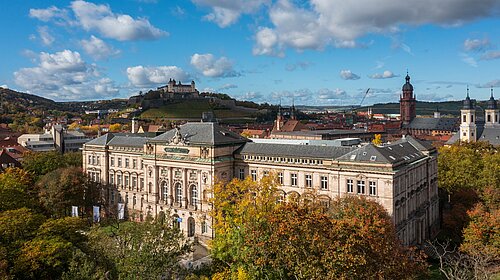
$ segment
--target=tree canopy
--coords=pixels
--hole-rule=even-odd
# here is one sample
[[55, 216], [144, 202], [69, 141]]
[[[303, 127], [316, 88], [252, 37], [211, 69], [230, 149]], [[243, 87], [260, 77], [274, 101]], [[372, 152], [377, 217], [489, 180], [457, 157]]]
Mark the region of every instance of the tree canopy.
[[219, 183], [214, 186], [213, 211], [215, 235], [212, 245], [212, 255], [216, 262], [221, 263], [221, 271], [215, 276], [224, 279], [230, 279], [243, 275], [249, 279], [399, 279], [410, 278], [424, 271], [425, 267], [419, 254], [401, 245], [389, 216], [382, 206], [363, 197], [351, 196], [334, 199], [327, 205], [315, 199], [305, 200], [292, 200], [288, 202], [277, 203], [279, 196], [276, 179], [272, 177], [265, 177], [259, 182], [233, 180], [227, 184]]

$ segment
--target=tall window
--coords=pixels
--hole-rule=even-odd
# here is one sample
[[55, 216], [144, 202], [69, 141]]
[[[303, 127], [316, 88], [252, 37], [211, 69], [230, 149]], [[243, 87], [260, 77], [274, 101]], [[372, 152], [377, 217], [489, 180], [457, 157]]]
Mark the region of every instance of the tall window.
[[196, 206], [197, 203], [198, 205], [198, 192], [197, 187], [196, 185], [192, 185], [190, 190], [191, 200], [191, 204], [192, 206]]
[[122, 165], [122, 160], [123, 159], [119, 158], [118, 157], [117, 162], [118, 167], [121, 167]]
[[140, 180], [140, 191], [144, 191], [144, 178], [141, 177], [139, 180]]
[[296, 187], [297, 185], [297, 175], [296, 173], [292, 173], [291, 176], [291, 186], [292, 186]]
[[110, 166], [114, 166], [114, 157], [110, 157]]
[[353, 188], [354, 184], [353, 186], [353, 180], [351, 179], [347, 179], [346, 183], [347, 187], [347, 191], [348, 193], [352, 193], [354, 192]]
[[168, 198], [168, 186], [166, 182], [164, 181], [163, 180], [161, 184], [162, 196], [162, 200], [166, 202]]
[[122, 175], [118, 174], [117, 177], [117, 185], [120, 186], [122, 185]]
[[328, 177], [326, 176], [321, 176], [321, 189], [324, 190], [328, 190]]
[[357, 183], [357, 193], [360, 194], [364, 194], [365, 192], [365, 181], [361, 180], [358, 180]]
[[374, 196], [377, 195], [376, 182], [374, 181], [370, 181], [369, 184], [369, 194]]
[[125, 160], [125, 167], [128, 168], [129, 166], [129, 160], [127, 157]]
[[285, 198], [286, 196], [284, 192], [282, 191], [281, 191], [277, 199], [278, 204], [279, 203], [281, 203], [285, 202]]
[[137, 177], [133, 176], [131, 178], [132, 188], [135, 189], [136, 189], [137, 185]]
[[245, 173], [244, 168], [240, 168], [239, 171], [239, 178], [240, 180], [244, 180], [245, 178]]
[[257, 179], [257, 171], [255, 170], [251, 170], [251, 177], [253, 181], [256, 181]]
[[112, 185], [114, 184], [114, 174], [109, 174], [109, 184]]
[[132, 161], [132, 168], [135, 169], [137, 168], [137, 161], [138, 160], [134, 159]]
[[180, 203], [182, 202], [182, 185], [180, 183], [176, 183], [175, 192], [175, 202]]
[[96, 159], [96, 164], [99, 165], [100, 165], [100, 156], [97, 156]]
[[283, 172], [279, 172], [278, 174], [279, 182], [282, 186], [284, 182]]
[[92, 164], [92, 155], [88, 155], [88, 164]]
[[110, 198], [110, 202], [113, 203], [115, 202], [115, 194], [113, 190], [111, 190]]
[[129, 185], [129, 177], [130, 176], [126, 175], [124, 177], [124, 183], [125, 187], [128, 187]]
[[208, 229], [207, 223], [206, 221], [202, 221], [201, 226], [202, 233], [207, 233]]
[[310, 174], [306, 174], [305, 177], [306, 187], [308, 188], [312, 188], [312, 175]]

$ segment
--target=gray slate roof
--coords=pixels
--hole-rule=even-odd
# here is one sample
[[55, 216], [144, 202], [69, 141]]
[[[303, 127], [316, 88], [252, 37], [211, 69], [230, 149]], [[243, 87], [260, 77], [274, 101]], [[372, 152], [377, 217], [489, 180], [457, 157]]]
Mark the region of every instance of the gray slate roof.
[[401, 162], [403, 161], [408, 162], [412, 162], [420, 159], [425, 157], [425, 155], [407, 141], [404, 140], [399, 143], [397, 143], [381, 147], [375, 146], [371, 143], [365, 146], [359, 148], [338, 158], [339, 161], [361, 162], [384, 163], [388, 163], [392, 164]]
[[[495, 125], [491, 126], [485, 125], [481, 123], [482, 124], [477, 124], [477, 141], [486, 141], [495, 146], [500, 146], [500, 125]], [[458, 132], [452, 136], [446, 143], [447, 144], [452, 144], [459, 141], [460, 139], [460, 132]]]
[[113, 146], [140, 147], [141, 147], [151, 138], [146, 136], [148, 135], [133, 133], [108, 133], [100, 137], [94, 139], [84, 144], [87, 145], [97, 145], [102, 146], [106, 145]]
[[420, 118], [416, 117], [406, 128], [413, 129], [438, 130], [457, 131], [459, 124], [459, 118]]
[[347, 147], [323, 146], [303, 145], [283, 144], [257, 143], [253, 142], [248, 142], [236, 152], [240, 154], [264, 155], [269, 156], [290, 157], [313, 158], [335, 159], [357, 148]]
[[413, 146], [420, 151], [429, 151], [435, 149], [431, 142], [418, 139], [415, 138], [409, 135], [406, 135], [404, 139], [403, 138], [398, 140], [393, 143], [395, 144], [399, 144], [404, 142], [408, 142], [409, 143]]
[[[180, 132], [190, 144], [215, 145], [233, 144], [242, 143], [249, 141], [247, 138], [243, 137], [238, 134], [228, 130], [215, 123], [209, 122], [198, 122], [200, 123], [191, 122], [180, 126]], [[172, 129], [150, 140], [154, 142], [168, 142], [175, 136], [175, 129]]]

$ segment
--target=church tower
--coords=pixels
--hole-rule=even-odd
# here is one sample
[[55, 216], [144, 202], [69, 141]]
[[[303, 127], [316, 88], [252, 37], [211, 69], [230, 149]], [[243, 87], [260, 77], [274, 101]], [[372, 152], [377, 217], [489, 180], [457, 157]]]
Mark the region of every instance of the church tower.
[[416, 116], [416, 100], [413, 94], [413, 87], [410, 81], [410, 77], [407, 72], [407, 74], [405, 78], [406, 82], [402, 88], [402, 94], [400, 97], [400, 117], [403, 125], [408, 125]]
[[475, 110], [475, 106], [474, 102], [470, 99], [469, 94], [469, 90], [467, 87], [467, 95], [463, 103], [463, 107], [461, 110], [461, 114], [460, 137], [460, 141], [467, 142], [476, 142], [477, 133]]
[[491, 89], [491, 94], [490, 98], [487, 103], [487, 106], [485, 110], [485, 125], [488, 126], [492, 126], [496, 124], [499, 124], [500, 113], [497, 105], [497, 101], [495, 99], [493, 95], [493, 89]]

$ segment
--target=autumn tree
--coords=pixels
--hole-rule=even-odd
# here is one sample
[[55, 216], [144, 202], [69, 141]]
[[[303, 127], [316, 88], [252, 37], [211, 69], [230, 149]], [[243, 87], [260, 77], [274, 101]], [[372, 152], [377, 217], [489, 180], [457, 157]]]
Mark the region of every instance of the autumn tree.
[[73, 206], [83, 207], [86, 213], [90, 213], [92, 206], [100, 203], [101, 197], [101, 188], [100, 184], [93, 182], [82, 172], [81, 168], [75, 167], [59, 168], [45, 175], [37, 182], [38, 193], [38, 197], [41, 204], [52, 216], [59, 217], [69, 216], [72, 205]]
[[234, 279], [240, 277], [244, 279], [401, 279], [409, 278], [425, 270], [419, 255], [400, 244], [389, 216], [381, 205], [361, 197], [346, 197], [333, 200], [328, 208], [314, 200], [297, 200], [293, 198], [287, 203], [277, 203], [278, 195], [276, 177], [264, 177], [260, 182], [254, 182], [249, 179], [242, 181], [234, 180], [226, 184], [221, 183], [214, 185], [213, 211], [215, 235], [212, 245], [212, 256], [215, 262], [221, 264], [221, 271], [215, 276], [221, 279]]
[[373, 144], [377, 146], [379, 146], [383, 144], [382, 139], [382, 138], [381, 134], [376, 134], [375, 133], [374, 138], [372, 141]]
[[13, 210], [24, 207], [30, 208], [37, 207], [36, 192], [32, 178], [26, 171], [18, 168], [7, 168], [4, 172], [0, 174], [0, 211]]
[[22, 164], [24, 169], [32, 175], [33, 175], [35, 179], [59, 168], [76, 166], [77, 167], [82, 167], [82, 156], [81, 152], [73, 152], [62, 154], [55, 151], [51, 151], [49, 152], [29, 152], [25, 154]]

